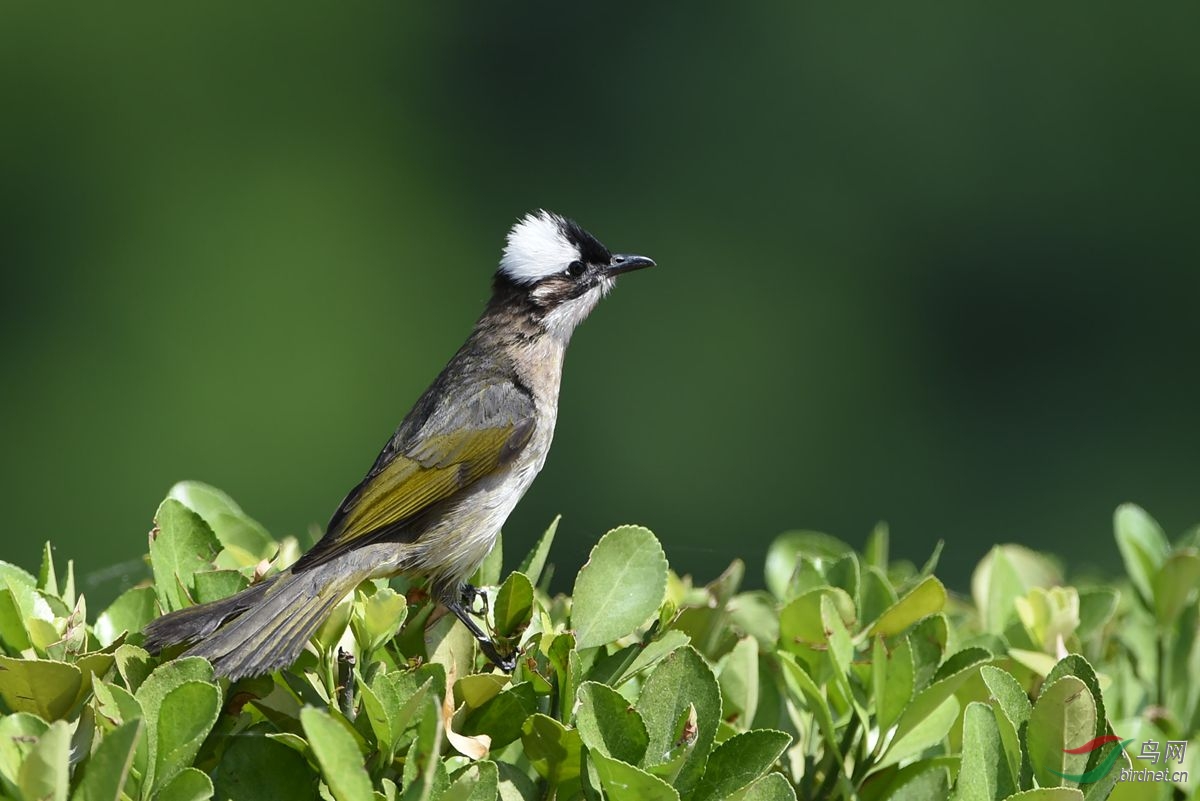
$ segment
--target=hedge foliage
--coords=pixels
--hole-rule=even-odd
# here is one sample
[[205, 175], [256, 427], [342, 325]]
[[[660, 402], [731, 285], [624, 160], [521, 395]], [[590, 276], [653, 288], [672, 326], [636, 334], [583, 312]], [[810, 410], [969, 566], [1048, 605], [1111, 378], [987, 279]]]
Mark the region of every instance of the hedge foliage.
[[[800, 531], [780, 535], [769, 548], [763, 590], [743, 590], [744, 564], [737, 560], [707, 585], [673, 574], [657, 538], [646, 528], [622, 525], [600, 538], [568, 597], [548, 595], [556, 520], [513, 572], [504, 574], [499, 546], [475, 578], [491, 599], [486, 617], [501, 646], [522, 653], [513, 676], [491, 669], [462, 624], [402, 579], [366, 583], [342, 602], [291, 670], [229, 684], [199, 657], [148, 655], [138, 632], [162, 610], [223, 597], [292, 562], [300, 552], [294, 539], [277, 541], [218, 489], [191, 482], [177, 485], [157, 510], [147, 557], [153, 580], [132, 588], [91, 620], [69, 561], [61, 573], [48, 544], [38, 577], [0, 561], [0, 801], [201, 801], [206, 798], [455, 801], [604, 798], [614, 801], [789, 801], [793, 799], [1086, 801], [1187, 798], [1186, 783], [1120, 781], [1121, 769], [1152, 768], [1139, 750], [1146, 741], [1187, 743], [1184, 769], [1196, 774], [1200, 715], [1200, 529], [1171, 544], [1154, 521], [1135, 505], [1117, 509], [1114, 535], [1129, 576], [1117, 585], [1068, 586], [1055, 560], [1014, 544], [994, 547], [973, 573], [970, 598], [952, 596], [935, 576], [938, 552], [922, 568], [889, 559], [888, 529], [878, 526], [860, 553], [829, 535]], [[1121, 738], [1088, 752], [1070, 753], [1099, 736]]]

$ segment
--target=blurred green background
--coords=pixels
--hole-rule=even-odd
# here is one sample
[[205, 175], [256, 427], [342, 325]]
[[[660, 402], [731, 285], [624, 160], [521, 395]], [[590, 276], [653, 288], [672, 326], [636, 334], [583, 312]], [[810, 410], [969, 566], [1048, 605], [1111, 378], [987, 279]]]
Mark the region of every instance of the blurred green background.
[[739, 554], [757, 579], [768, 539], [786, 528], [820, 528], [858, 545], [877, 519], [889, 520], [897, 553], [921, 561], [940, 537], [948, 541], [942, 572], [959, 589], [991, 543], [1016, 540], [1061, 553], [1075, 569], [1115, 567], [1110, 512], [1126, 499], [1145, 505], [1173, 535], [1200, 518], [1197, 339], [1200, 74], [1196, 5], [901, 6], [856, 13], [837, 4], [712, 5], [409, 4], [191, 4], [133, 7], [6, 5], [0, 16], [0, 164], [3, 558], [32, 568], [47, 537], [78, 563], [85, 589], [106, 598], [137, 577], [154, 508], [173, 481], [194, 477], [224, 488], [275, 533], [310, 537], [364, 472], [402, 415], [463, 340], [485, 299], [507, 227], [524, 211], [543, 206], [575, 217], [614, 249], [652, 254], [661, 269], [628, 277], [576, 336], [567, 366], [557, 438], [547, 469], [505, 529], [513, 559], [558, 512], [565, 516], [555, 554], [563, 587], [604, 529], [631, 520], [654, 528], [675, 567], [708, 579]]

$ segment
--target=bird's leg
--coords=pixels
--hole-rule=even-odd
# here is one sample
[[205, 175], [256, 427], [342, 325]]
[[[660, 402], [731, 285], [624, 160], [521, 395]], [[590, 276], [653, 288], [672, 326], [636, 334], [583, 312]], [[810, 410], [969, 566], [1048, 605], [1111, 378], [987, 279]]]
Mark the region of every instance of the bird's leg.
[[472, 617], [474, 613], [470, 610], [469, 605], [473, 599], [472, 595], [477, 594], [484, 597], [486, 610], [486, 595], [467, 584], [457, 600], [443, 600], [443, 604], [458, 617], [476, 639], [483, 654], [495, 665], [505, 672], [510, 673], [515, 669], [516, 663], [515, 655], [502, 656], [489, 636], [483, 631]]
[[[488, 611], [488, 598], [486, 592], [475, 587], [468, 583], [464, 583], [460, 589], [460, 603], [472, 614], [485, 619]], [[482, 612], [475, 612], [474, 605], [476, 600], [480, 600], [482, 604]]]

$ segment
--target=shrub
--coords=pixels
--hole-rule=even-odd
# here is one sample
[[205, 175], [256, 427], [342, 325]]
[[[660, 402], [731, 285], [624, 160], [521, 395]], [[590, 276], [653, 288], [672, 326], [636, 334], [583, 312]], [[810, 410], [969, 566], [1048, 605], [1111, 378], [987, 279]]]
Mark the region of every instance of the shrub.
[[[515, 571], [503, 576], [499, 546], [475, 577], [492, 598], [487, 621], [502, 645], [523, 652], [512, 677], [490, 669], [461, 623], [404, 580], [368, 582], [341, 603], [291, 670], [229, 684], [199, 657], [155, 658], [139, 647], [141, 629], [161, 610], [223, 597], [298, 557], [295, 540], [276, 541], [223, 493], [199, 483], [177, 485], [156, 512], [148, 559], [154, 580], [126, 591], [90, 623], [69, 561], [61, 578], [48, 544], [39, 576], [0, 562], [0, 799], [86, 801], [285, 798], [454, 800], [607, 798], [616, 801], [812, 799], [1080, 799], [1185, 797], [1186, 785], [1118, 783], [1121, 768], [1146, 767], [1128, 743], [1187, 741], [1200, 725], [1198, 602], [1200, 532], [1192, 531], [1172, 547], [1154, 521], [1136, 506], [1121, 507], [1115, 517], [1116, 540], [1129, 574], [1123, 586], [1068, 587], [1055, 561], [1017, 545], [995, 546], [974, 572], [970, 599], [951, 596], [935, 575], [937, 552], [922, 568], [889, 559], [887, 528], [876, 528], [861, 554], [831, 536], [810, 532], [784, 533], [769, 548], [763, 590], [744, 590], [741, 560], [704, 586], [673, 573], [655, 536], [642, 526], [620, 526], [601, 537], [568, 596], [548, 596], [553, 523]], [[1121, 738], [1080, 754], [1079, 745], [1117, 733]]]

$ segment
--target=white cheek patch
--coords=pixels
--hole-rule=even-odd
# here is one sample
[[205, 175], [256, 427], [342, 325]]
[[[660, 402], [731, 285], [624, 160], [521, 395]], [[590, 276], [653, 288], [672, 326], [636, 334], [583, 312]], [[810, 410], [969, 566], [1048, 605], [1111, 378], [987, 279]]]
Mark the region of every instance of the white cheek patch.
[[571, 262], [580, 259], [579, 251], [566, 237], [562, 231], [563, 220], [555, 214], [541, 210], [528, 215], [516, 223], [508, 234], [506, 246], [500, 262], [500, 270], [513, 281], [520, 284], [530, 284], [564, 270]]

